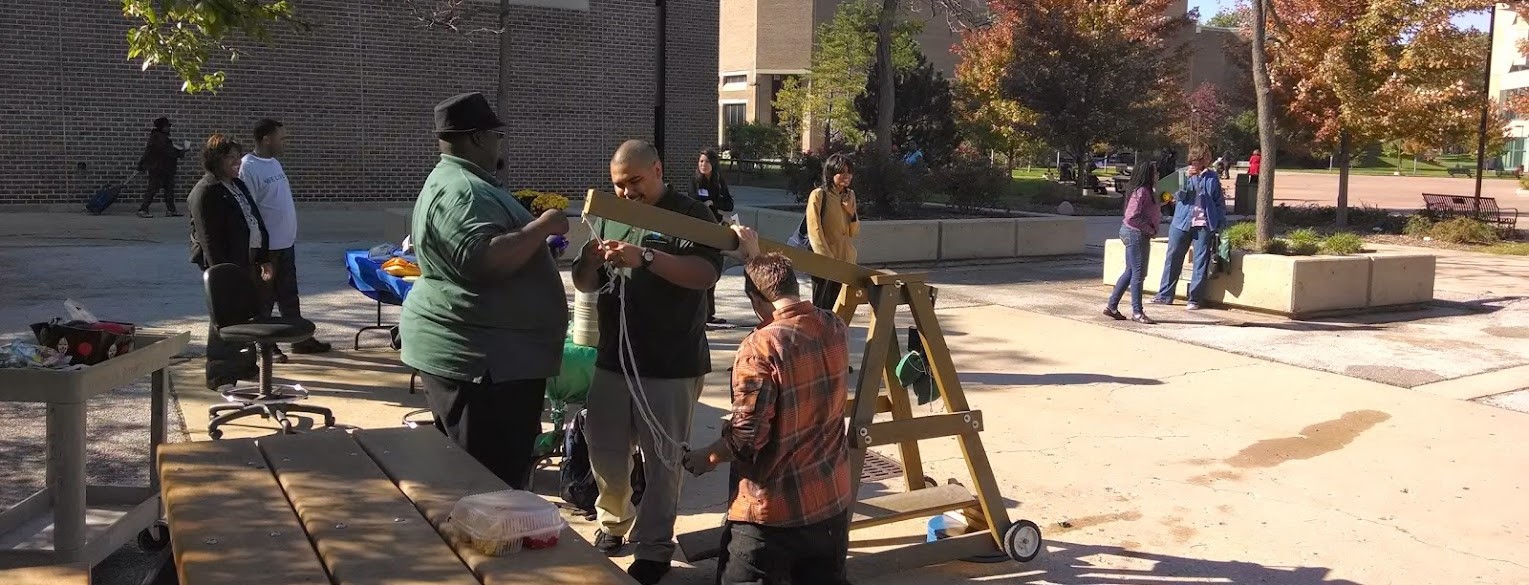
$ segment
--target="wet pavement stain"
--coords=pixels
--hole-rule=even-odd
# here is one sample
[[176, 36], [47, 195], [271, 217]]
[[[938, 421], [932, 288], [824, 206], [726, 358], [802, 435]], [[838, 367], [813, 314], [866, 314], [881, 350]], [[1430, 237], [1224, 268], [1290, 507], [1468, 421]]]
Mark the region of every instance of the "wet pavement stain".
[[1367, 430], [1392, 417], [1387, 413], [1371, 410], [1363, 410], [1346, 413], [1339, 418], [1311, 425], [1302, 429], [1299, 436], [1270, 439], [1255, 443], [1224, 461], [1235, 468], [1256, 468], [1273, 467], [1288, 461], [1310, 459], [1341, 449]]
[[1243, 474], [1239, 472], [1227, 470], [1220, 470], [1192, 477], [1187, 480], [1188, 483], [1199, 486], [1208, 486], [1218, 481], [1238, 481], [1243, 478]]
[[1529, 339], [1529, 327], [1487, 327], [1482, 330], [1483, 332], [1493, 336], [1511, 338], [1522, 338]]

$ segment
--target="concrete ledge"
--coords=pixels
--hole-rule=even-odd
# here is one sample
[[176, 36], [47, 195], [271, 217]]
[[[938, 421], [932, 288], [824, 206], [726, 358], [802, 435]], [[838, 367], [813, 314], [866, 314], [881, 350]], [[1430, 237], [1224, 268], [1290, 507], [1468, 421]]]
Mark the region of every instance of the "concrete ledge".
[[941, 259], [940, 248], [942, 222], [925, 220], [904, 220], [900, 221], [862, 221], [856, 244], [858, 252], [858, 263], [865, 264], [904, 262], [927, 262]]
[[[1288, 256], [1234, 252], [1228, 271], [1210, 281], [1207, 302], [1297, 317], [1331, 313], [1417, 305], [1433, 300], [1434, 257], [1430, 255], [1366, 254], [1347, 256]], [[1156, 293], [1161, 283], [1167, 250], [1166, 238], [1151, 241], [1144, 291]], [[1124, 244], [1118, 239], [1106, 240], [1103, 282], [1112, 286], [1124, 270]], [[1190, 274], [1190, 253], [1173, 296], [1186, 299]]]
[[1016, 229], [1016, 218], [992, 218], [990, 219], [946, 220], [940, 221], [938, 254], [941, 259], [953, 260], [958, 259], [1007, 258], [1016, 255], [1017, 234], [1024, 228]]
[[[976, 217], [968, 219], [872, 221], [862, 222], [857, 244], [860, 262], [866, 264], [1007, 258], [1077, 254], [1085, 253], [1085, 219], [1081, 217], [1057, 216], [1038, 214], [1017, 214], [1013, 217]], [[780, 241], [788, 240], [803, 221], [803, 210], [790, 208], [738, 207], [741, 222], [758, 230], [763, 237]]]
[[1086, 247], [1085, 227], [1086, 221], [1085, 217], [1070, 216], [1041, 216], [1037, 217], [1020, 217], [1013, 219], [1016, 226], [1016, 257], [1084, 254]]

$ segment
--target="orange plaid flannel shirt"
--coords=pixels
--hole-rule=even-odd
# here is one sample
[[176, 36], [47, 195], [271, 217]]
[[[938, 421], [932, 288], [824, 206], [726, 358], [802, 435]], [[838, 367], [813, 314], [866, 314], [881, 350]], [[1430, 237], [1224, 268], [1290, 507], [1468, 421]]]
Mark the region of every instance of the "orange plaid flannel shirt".
[[739, 345], [732, 378], [733, 407], [731, 421], [723, 428], [723, 437], [733, 454], [732, 473], [740, 479], [728, 513], [728, 520], [780, 527], [805, 526], [826, 520], [846, 510], [851, 501], [845, 425], [848, 372], [847, 326], [831, 313], [803, 302], [777, 310], [771, 323], [755, 331]]

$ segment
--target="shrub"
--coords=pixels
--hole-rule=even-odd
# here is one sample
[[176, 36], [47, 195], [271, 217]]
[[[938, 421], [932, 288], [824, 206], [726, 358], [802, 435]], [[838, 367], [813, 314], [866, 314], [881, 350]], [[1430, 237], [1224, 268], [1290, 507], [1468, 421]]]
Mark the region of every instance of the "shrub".
[[1276, 238], [1268, 241], [1263, 249], [1263, 253], [1281, 255], [1286, 255], [1289, 251], [1289, 243], [1285, 240]]
[[1228, 243], [1232, 247], [1236, 249], [1249, 250], [1253, 250], [1256, 245], [1256, 224], [1253, 222], [1238, 222], [1228, 227], [1222, 232], [1222, 236]]
[[1500, 241], [1500, 237], [1496, 231], [1491, 225], [1477, 219], [1460, 217], [1451, 219], [1434, 224], [1430, 233], [1435, 239], [1458, 244], [1493, 244]]
[[1322, 236], [1314, 230], [1310, 228], [1301, 228], [1287, 232], [1284, 237], [1293, 244], [1304, 243], [1319, 245], [1322, 240]]
[[[1321, 206], [1312, 204], [1298, 206], [1278, 205], [1273, 210], [1273, 215], [1277, 224], [1290, 227], [1324, 227], [1336, 225], [1337, 208], [1333, 206]], [[1401, 227], [1396, 224], [1400, 219], [1386, 210], [1368, 204], [1356, 207], [1351, 206], [1348, 211], [1348, 225], [1358, 228], [1369, 229], [1379, 227], [1384, 231], [1393, 232]]]
[[934, 169], [930, 174], [931, 187], [934, 192], [944, 195], [950, 204], [960, 209], [991, 208], [1003, 207], [1003, 197], [1012, 189], [1013, 181], [1008, 172], [992, 164], [991, 160], [980, 156], [957, 156], [948, 167]]
[[921, 202], [925, 183], [924, 176], [910, 171], [899, 156], [877, 156], [867, 151], [855, 155], [855, 172], [853, 185], [862, 210], [870, 210], [883, 217], [896, 217], [905, 206], [916, 205]]
[[1518, 179], [1519, 187], [1520, 189], [1529, 190], [1529, 176], [1523, 176]]
[[806, 201], [812, 190], [816, 188], [821, 181], [822, 166], [825, 158], [814, 153], [802, 152], [788, 168], [787, 190], [800, 202]]
[[735, 158], [750, 159], [784, 158], [789, 151], [789, 136], [783, 127], [755, 122], [745, 123], [727, 128], [726, 137]]
[[1320, 250], [1321, 246], [1319, 241], [1301, 240], [1290, 240], [1288, 244], [1286, 255], [1295, 256], [1308, 256], [1317, 254]]
[[1435, 223], [1431, 217], [1425, 214], [1416, 214], [1407, 217], [1405, 225], [1402, 231], [1406, 235], [1420, 238], [1431, 235]]
[[1362, 251], [1364, 246], [1364, 241], [1359, 235], [1349, 232], [1339, 232], [1328, 237], [1321, 242], [1321, 249], [1324, 254], [1345, 255], [1358, 253]]

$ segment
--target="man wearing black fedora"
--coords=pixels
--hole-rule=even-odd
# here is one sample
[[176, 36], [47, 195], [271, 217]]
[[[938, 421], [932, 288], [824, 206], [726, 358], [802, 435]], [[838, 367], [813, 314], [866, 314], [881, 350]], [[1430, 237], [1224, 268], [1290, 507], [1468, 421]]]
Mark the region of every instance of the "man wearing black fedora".
[[162, 193], [168, 217], [182, 216], [176, 209], [174, 188], [175, 178], [179, 160], [189, 146], [189, 141], [180, 147], [175, 146], [170, 137], [171, 121], [166, 117], [160, 117], [155, 120], [145, 149], [137, 166], [137, 171], [147, 175], [147, 189], [137, 215], [143, 218], [152, 218], [149, 209], [156, 195]]
[[570, 224], [561, 210], [550, 210], [535, 218], [516, 201], [492, 173], [501, 165], [502, 123], [481, 93], [466, 93], [449, 98], [435, 107], [435, 130], [442, 156], [427, 178], [414, 207], [410, 232], [421, 274], [404, 302], [399, 330], [403, 362], [420, 373], [436, 427], [513, 488], [526, 488], [532, 468], [535, 438], [539, 434], [547, 379], [559, 373], [568, 318], [565, 291], [547, 238], [567, 233]]

